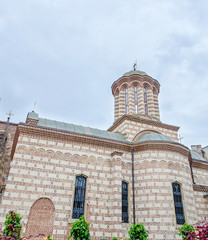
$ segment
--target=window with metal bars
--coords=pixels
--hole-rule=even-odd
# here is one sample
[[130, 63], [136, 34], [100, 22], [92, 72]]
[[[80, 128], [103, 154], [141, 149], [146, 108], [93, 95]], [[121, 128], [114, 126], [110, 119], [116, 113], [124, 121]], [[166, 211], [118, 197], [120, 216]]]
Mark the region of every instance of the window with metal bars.
[[78, 219], [83, 215], [84, 215], [85, 196], [86, 186], [86, 178], [83, 176], [77, 176], [76, 178], [75, 189], [74, 198], [73, 211], [72, 218], [77, 219]]
[[175, 182], [173, 183], [172, 184], [173, 193], [175, 209], [176, 217], [176, 221], [178, 225], [183, 225], [185, 223], [185, 219], [182, 200], [181, 188], [180, 184], [179, 184]]
[[127, 223], [129, 222], [128, 211], [128, 184], [126, 182], [122, 181], [122, 221], [123, 223]]

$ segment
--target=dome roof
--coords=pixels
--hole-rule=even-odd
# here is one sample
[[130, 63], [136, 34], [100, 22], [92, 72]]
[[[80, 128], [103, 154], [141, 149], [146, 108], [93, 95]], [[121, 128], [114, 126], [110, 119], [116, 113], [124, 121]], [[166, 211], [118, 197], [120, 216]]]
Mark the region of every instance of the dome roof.
[[145, 76], [143, 75], [147, 75], [145, 72], [136, 70], [132, 70], [123, 74], [124, 78], [126, 76], [130, 76], [135, 74]]
[[145, 133], [139, 137], [136, 141], [137, 143], [144, 142], [152, 141], [161, 142], [169, 142], [173, 143], [174, 141], [166, 136], [160, 133], [152, 132], [147, 132], [149, 133]]

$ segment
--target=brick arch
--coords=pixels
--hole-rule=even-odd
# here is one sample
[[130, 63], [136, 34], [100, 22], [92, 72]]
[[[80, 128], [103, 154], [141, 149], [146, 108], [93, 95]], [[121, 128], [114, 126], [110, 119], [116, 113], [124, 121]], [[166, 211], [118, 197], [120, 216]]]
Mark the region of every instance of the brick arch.
[[53, 202], [48, 198], [41, 198], [37, 200], [36, 200], [32, 206], [30, 210], [29, 216], [26, 229], [26, 236], [42, 234], [44, 234], [47, 236], [48, 234], [52, 236], [53, 232], [54, 218], [54, 210], [55, 210]]

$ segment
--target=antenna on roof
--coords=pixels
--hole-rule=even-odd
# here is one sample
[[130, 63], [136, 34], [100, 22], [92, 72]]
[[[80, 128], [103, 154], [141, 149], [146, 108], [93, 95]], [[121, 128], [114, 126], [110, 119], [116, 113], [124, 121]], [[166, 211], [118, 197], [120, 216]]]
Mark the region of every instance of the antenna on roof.
[[32, 112], [34, 112], [36, 106], [36, 102], [35, 100]]
[[137, 60], [135, 60], [135, 62], [133, 66], [133, 71], [136, 71], [137, 69]]

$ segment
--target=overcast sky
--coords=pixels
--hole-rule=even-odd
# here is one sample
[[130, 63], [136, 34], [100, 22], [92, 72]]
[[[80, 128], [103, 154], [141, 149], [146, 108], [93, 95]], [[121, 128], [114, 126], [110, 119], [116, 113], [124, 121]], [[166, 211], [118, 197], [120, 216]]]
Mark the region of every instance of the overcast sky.
[[6, 120], [6, 113], [11, 110], [14, 114], [11, 119], [12, 122], [25, 122], [27, 113], [33, 110], [33, 105], [36, 100], [35, 111], [42, 117], [97, 128], [106, 129], [112, 125], [114, 108], [113, 97], [111, 91], [111, 84], [126, 72], [131, 70], [136, 58], [139, 70], [143, 71], [160, 82], [161, 86], [159, 98], [161, 121], [165, 123], [180, 126], [180, 133], [183, 137], [182, 143], [189, 147], [194, 144], [208, 145], [208, 13], [208, 0], [202, 0], [87, 0], [0, 0], [0, 120]]

